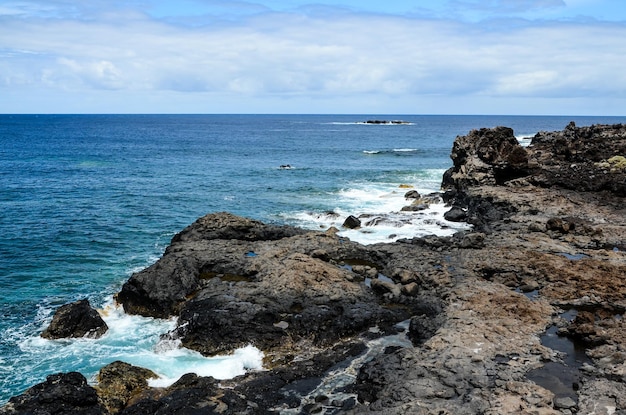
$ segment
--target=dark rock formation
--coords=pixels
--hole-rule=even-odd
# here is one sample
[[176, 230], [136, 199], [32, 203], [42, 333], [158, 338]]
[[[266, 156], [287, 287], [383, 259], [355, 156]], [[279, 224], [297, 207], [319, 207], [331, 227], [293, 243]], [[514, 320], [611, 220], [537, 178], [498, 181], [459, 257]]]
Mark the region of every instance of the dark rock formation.
[[41, 334], [42, 337], [49, 339], [71, 338], [84, 337], [98, 338], [104, 334], [108, 329], [108, 327], [97, 311], [91, 307], [89, 301], [85, 299], [72, 303], [61, 306], [56, 312], [51, 323]]
[[455, 222], [459, 222], [464, 221], [467, 219], [467, 212], [462, 208], [458, 206], [453, 206], [451, 209], [444, 214], [444, 218], [449, 221]]
[[140, 397], [137, 402], [120, 412], [120, 415], [136, 415], [153, 414], [157, 415], [174, 414], [215, 414], [222, 413], [229, 414], [248, 413], [248, 402], [232, 391], [219, 388], [218, 381], [210, 377], [200, 377], [194, 374], [185, 374], [175, 384], [157, 394]]
[[473, 130], [466, 136], [458, 136], [454, 143], [451, 155], [454, 166], [447, 171], [444, 176], [444, 187], [464, 188], [470, 186], [502, 184], [514, 179], [525, 176], [529, 173], [528, 156], [525, 149], [520, 145], [515, 137], [512, 129], [505, 127], [497, 127], [493, 129], [483, 128], [479, 130]]
[[402, 307], [388, 307], [389, 298], [370, 289], [348, 269], [337, 266], [343, 260], [359, 260], [374, 263], [375, 259], [367, 248], [330, 233], [307, 233], [287, 227], [276, 228], [222, 213], [206, 216], [174, 238], [163, 256], [155, 265], [131, 277], [117, 297], [127, 312], [156, 316], [179, 315], [178, 327], [170, 336], [181, 339], [184, 346], [207, 355], [227, 353], [250, 343], [269, 353], [298, 350], [305, 341], [318, 346], [329, 345], [378, 325], [384, 331], [411, 316], [411, 310], [420, 305], [421, 298], [403, 295], [400, 286], [394, 288], [394, 301], [402, 301]]
[[345, 220], [342, 226], [346, 228], [353, 229], [357, 229], [361, 227], [361, 221], [356, 217], [352, 215], [349, 215]]
[[[240, 268], [245, 266], [246, 258], [243, 253], [233, 253], [239, 248], [249, 252], [250, 243], [256, 241], [272, 241], [306, 232], [293, 227], [268, 225], [249, 219], [242, 218], [226, 213], [204, 216], [174, 236], [162, 259], [150, 267], [132, 276], [124, 285], [116, 297], [127, 313], [164, 318], [178, 314], [180, 307], [191, 295], [199, 290], [205, 281], [213, 276], [225, 273], [246, 277]], [[211, 252], [214, 257], [207, 258], [204, 249], [213, 240], [233, 240], [230, 255], [227, 251], [222, 254]], [[227, 271], [223, 264], [235, 259], [231, 256], [236, 254], [239, 263]]]
[[393, 125], [405, 125], [410, 124], [410, 122], [401, 120], [381, 120], [375, 119], [373, 120], [368, 120], [363, 123], [368, 124], [374, 124]]
[[[572, 122], [561, 132], [540, 132], [533, 137], [531, 146], [533, 163], [541, 167], [541, 172], [533, 177], [533, 183], [544, 187], [557, 186], [578, 191], [596, 191], [607, 190], [619, 196], [626, 196], [626, 169], [620, 166], [618, 158], [626, 155], [626, 124], [606, 125], [595, 125], [584, 127], [578, 127]], [[616, 161], [612, 164], [609, 160]]]
[[21, 414], [88, 415], [104, 415], [108, 413], [104, 407], [99, 403], [98, 396], [95, 389], [88, 385], [84, 376], [76, 372], [71, 373], [50, 375], [45, 382], [34, 386], [21, 395], [11, 398], [8, 404], [0, 409], [0, 414], [4, 415]]

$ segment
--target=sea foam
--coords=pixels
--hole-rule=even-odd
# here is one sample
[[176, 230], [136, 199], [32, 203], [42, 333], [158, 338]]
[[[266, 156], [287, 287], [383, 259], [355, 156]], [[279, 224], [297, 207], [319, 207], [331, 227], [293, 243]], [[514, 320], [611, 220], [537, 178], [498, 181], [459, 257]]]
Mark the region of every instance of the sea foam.
[[[443, 214], [449, 209], [431, 188], [439, 184], [444, 171], [436, 170], [416, 179], [421, 186], [407, 185], [401, 188], [398, 184], [374, 185], [370, 183], [354, 184], [347, 188], [339, 191], [333, 195], [334, 207], [325, 211], [307, 211], [287, 212], [282, 215], [284, 220], [305, 228], [322, 230], [334, 227], [340, 230], [339, 235], [363, 244], [372, 244], [382, 242], [391, 242], [404, 238], [410, 238], [430, 235], [449, 236], [460, 230], [470, 229], [469, 224], [446, 221]], [[402, 208], [411, 204], [412, 200], [405, 198], [405, 193], [410, 190], [417, 190], [423, 195], [430, 195], [425, 209], [418, 211], [402, 211]], [[361, 221], [361, 227], [357, 229], [347, 229], [342, 227], [344, 220], [351, 215], [358, 217]]]
[[109, 328], [105, 335], [98, 339], [71, 339], [49, 340], [36, 336], [26, 336], [19, 342], [20, 348], [31, 362], [21, 362], [20, 367], [27, 367], [29, 373], [56, 373], [62, 371], [78, 370], [95, 384], [98, 371], [104, 366], [116, 360], [153, 370], [160, 378], [151, 380], [150, 385], [160, 387], [169, 386], [186, 373], [195, 373], [201, 376], [211, 376], [217, 379], [228, 379], [245, 373], [249, 370], [262, 370], [263, 352], [250, 345], [235, 351], [232, 355], [207, 358], [199, 353], [180, 346], [180, 341], [160, 340], [161, 335], [176, 327], [176, 319], [157, 319], [125, 314], [121, 307], [114, 305], [112, 301], [99, 311]]

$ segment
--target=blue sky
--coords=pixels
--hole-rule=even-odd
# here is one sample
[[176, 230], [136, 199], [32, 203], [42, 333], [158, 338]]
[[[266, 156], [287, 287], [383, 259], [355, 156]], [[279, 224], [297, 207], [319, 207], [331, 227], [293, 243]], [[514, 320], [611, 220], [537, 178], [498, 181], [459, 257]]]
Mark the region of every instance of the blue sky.
[[176, 0], [51, 0], [0, 0], [0, 113], [304, 113], [626, 115], [626, 0], [447, 0], [400, 1], [346, 0]]

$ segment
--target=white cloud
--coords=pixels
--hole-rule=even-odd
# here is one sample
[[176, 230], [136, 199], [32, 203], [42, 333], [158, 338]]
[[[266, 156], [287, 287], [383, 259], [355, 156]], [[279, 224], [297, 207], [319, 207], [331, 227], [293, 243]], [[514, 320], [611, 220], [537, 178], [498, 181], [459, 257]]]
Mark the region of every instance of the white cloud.
[[[457, 102], [493, 98], [540, 98], [554, 99], [605, 95], [626, 101], [626, 79], [623, 69], [626, 65], [626, 25], [617, 23], [579, 22], [562, 23], [542, 21], [514, 20], [485, 21], [480, 23], [458, 22], [444, 19], [408, 18], [385, 15], [343, 13], [315, 17], [294, 13], [262, 13], [232, 22], [209, 17], [202, 25], [186, 26], [150, 19], [144, 14], [134, 13], [97, 13], [98, 19], [49, 19], [0, 16], [0, 94], [17, 86], [58, 90], [60, 98], [69, 91], [88, 93], [114, 90], [121, 101], [130, 96], [179, 93], [193, 100], [210, 95], [250, 101], [283, 99], [301, 103], [309, 99], [359, 104], [390, 98], [409, 106], [438, 95]], [[541, 7], [559, 3], [547, 1], [509, 1], [509, 7]], [[11, 111], [7, 104], [0, 111]]]

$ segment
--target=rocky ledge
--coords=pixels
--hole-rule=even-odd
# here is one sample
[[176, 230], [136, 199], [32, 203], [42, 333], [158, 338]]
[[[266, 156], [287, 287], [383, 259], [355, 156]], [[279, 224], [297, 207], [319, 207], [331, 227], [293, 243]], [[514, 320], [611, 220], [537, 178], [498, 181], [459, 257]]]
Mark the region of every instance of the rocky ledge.
[[470, 222], [474, 230], [449, 237], [427, 237], [401, 240], [395, 243], [362, 246], [338, 235], [336, 229], [314, 233], [291, 227], [269, 225], [224, 213], [206, 215], [175, 236], [160, 261], [131, 277], [116, 297], [127, 312], [156, 317], [178, 316], [178, 328], [163, 335], [207, 356], [227, 353], [251, 343], [265, 353], [264, 369], [225, 382], [189, 374], [168, 388], [149, 388], [147, 380], [156, 374], [118, 361], [102, 369], [97, 385], [88, 385], [80, 373], [59, 374], [11, 399], [0, 413], [168, 414], [179, 413], [261, 414], [265, 413], [428, 414], [626, 414], [626, 324], [622, 317], [626, 307], [626, 125], [581, 127], [570, 124], [562, 132], [538, 132], [529, 147], [520, 147], [510, 128], [481, 129], [456, 138], [452, 152], [453, 166], [443, 177], [444, 197], [451, 207], [448, 218]]

